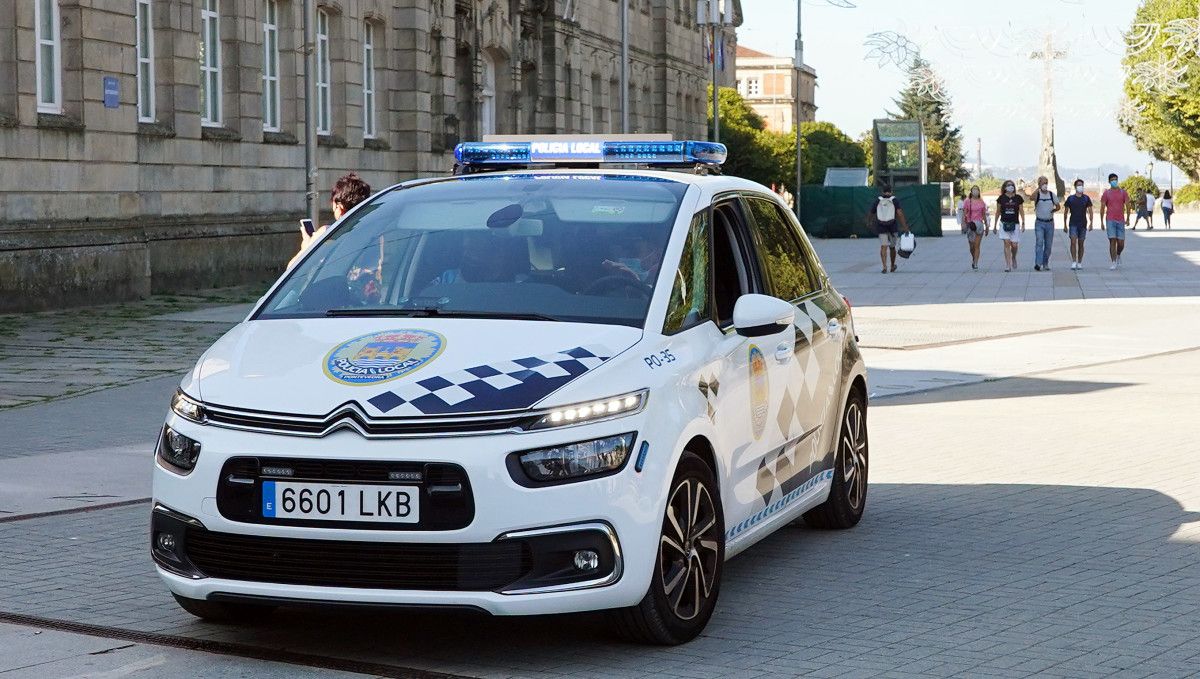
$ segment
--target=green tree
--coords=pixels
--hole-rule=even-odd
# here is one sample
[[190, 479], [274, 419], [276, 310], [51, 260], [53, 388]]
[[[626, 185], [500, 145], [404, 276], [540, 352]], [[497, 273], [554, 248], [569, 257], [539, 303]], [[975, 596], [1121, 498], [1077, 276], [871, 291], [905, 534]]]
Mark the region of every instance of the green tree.
[[962, 182], [971, 175], [965, 165], [961, 127], [953, 124], [950, 104], [934, 94], [931, 80], [937, 80], [928, 62], [917, 55], [908, 69], [908, 84], [894, 101], [898, 112], [887, 114], [894, 118], [921, 121], [927, 140], [927, 172], [930, 182]]
[[1177, 191], [1174, 199], [1177, 206], [1189, 203], [1200, 202], [1200, 184], [1196, 183], [1192, 183], [1184, 186]]
[[1143, 190], [1149, 192], [1157, 198], [1161, 193], [1159, 187], [1150, 178], [1139, 175], [1134, 175], [1127, 178], [1120, 183], [1120, 187], [1132, 196], [1139, 190]]
[[1200, 52], [1196, 43], [1198, 0], [1143, 0], [1132, 21], [1130, 42], [1123, 63], [1126, 73], [1124, 88], [1128, 101], [1117, 118], [1122, 129], [1133, 138], [1138, 148], [1151, 154], [1157, 159], [1172, 162], [1186, 172], [1193, 183], [1200, 181]]
[[[867, 158], [860, 144], [855, 141], [833, 124], [828, 122], [803, 122], [801, 128], [803, 139], [802, 156], [803, 168], [802, 175], [804, 184], [823, 184], [827, 168], [834, 167], [868, 167]], [[794, 135], [788, 135], [790, 139], [790, 147], [793, 151], [793, 175], [794, 173]]]

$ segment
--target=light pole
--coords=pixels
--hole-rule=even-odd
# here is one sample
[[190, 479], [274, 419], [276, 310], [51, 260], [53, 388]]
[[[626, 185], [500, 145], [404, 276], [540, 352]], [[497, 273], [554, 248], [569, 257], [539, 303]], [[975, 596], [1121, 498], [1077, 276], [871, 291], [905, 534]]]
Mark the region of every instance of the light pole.
[[796, 182], [793, 203], [794, 210], [797, 220], [801, 220], [802, 162], [802, 123], [803, 111], [802, 98], [803, 52], [802, 29], [802, 2], [796, 1], [797, 21], [794, 62], [794, 72], [795, 108], [794, 119], [796, 138]]
[[304, 103], [305, 129], [305, 166], [306, 178], [305, 182], [307, 214], [314, 224], [319, 224], [319, 206], [316, 187], [318, 171], [316, 159], [317, 145], [316, 102], [316, 60], [315, 45], [316, 41], [315, 0], [303, 0], [303, 22], [304, 44], [302, 51], [304, 60], [304, 86], [305, 90]]
[[697, 24], [708, 29], [709, 33], [709, 41], [712, 51], [711, 65], [712, 83], [713, 141], [719, 141], [720, 124], [719, 105], [718, 62], [720, 50], [718, 46], [718, 34], [723, 44], [723, 33], [720, 29], [727, 22], [732, 22], [732, 12], [723, 13], [721, 8], [722, 0], [697, 0]]
[[621, 94], [620, 98], [621, 112], [621, 128], [623, 134], [629, 134], [629, 85], [628, 81], [629, 71], [629, 48], [628, 15], [629, 4], [627, 0], [621, 0], [620, 7], [621, 59], [620, 77], [621, 81]]

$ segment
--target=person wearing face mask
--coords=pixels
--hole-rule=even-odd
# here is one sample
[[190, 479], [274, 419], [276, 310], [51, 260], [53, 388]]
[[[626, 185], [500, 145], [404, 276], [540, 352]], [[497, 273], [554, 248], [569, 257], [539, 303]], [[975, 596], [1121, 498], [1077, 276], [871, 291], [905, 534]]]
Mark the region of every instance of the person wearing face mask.
[[1048, 188], [1048, 178], [1042, 175], [1038, 180], [1038, 187], [1034, 195], [1035, 227], [1035, 271], [1050, 270], [1049, 263], [1053, 242], [1054, 234], [1053, 213], [1059, 210], [1060, 206], [1058, 196]]
[[1017, 253], [1021, 234], [1025, 229], [1025, 225], [1023, 205], [1024, 198], [1017, 193], [1015, 182], [1008, 180], [1003, 183], [1003, 191], [997, 200], [997, 208], [994, 225], [1003, 243], [1006, 269], [1005, 273], [1017, 268]]
[[1118, 270], [1121, 265], [1121, 259], [1125, 244], [1125, 228], [1131, 212], [1132, 206], [1129, 194], [1119, 186], [1118, 175], [1112, 172], [1108, 177], [1110, 187], [1104, 191], [1101, 197], [1100, 219], [1105, 224], [1107, 236], [1109, 240], [1109, 251], [1111, 263], [1110, 270]]
[[962, 203], [959, 213], [961, 227], [967, 238], [971, 260], [971, 266], [973, 270], [978, 270], [978, 263], [980, 255], [980, 247], [982, 238], [988, 234], [988, 210], [986, 202], [982, 200], [979, 186], [972, 186], [968, 196]]
[[1094, 212], [1092, 200], [1084, 191], [1084, 180], [1076, 179], [1074, 183], [1074, 194], [1065, 199], [1065, 208], [1063, 216], [1063, 227], [1070, 240], [1071, 270], [1077, 270], [1082, 269], [1085, 237], [1087, 232], [1093, 229]]

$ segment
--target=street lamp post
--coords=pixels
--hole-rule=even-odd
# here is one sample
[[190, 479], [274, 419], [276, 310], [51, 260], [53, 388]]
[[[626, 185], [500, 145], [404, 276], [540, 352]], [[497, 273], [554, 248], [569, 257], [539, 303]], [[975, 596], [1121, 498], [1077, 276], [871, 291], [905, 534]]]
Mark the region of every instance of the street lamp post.
[[720, 131], [718, 64], [720, 49], [718, 45], [718, 36], [723, 43], [724, 36], [721, 28], [724, 24], [733, 20], [732, 12], [722, 13], [722, 0], [697, 0], [697, 24], [709, 31], [709, 41], [712, 51], [711, 65], [712, 83], [713, 141], [719, 141]]
[[620, 75], [621, 79], [621, 93], [620, 97], [621, 115], [621, 126], [623, 134], [629, 134], [629, 85], [628, 81], [629, 71], [629, 47], [628, 16], [629, 4], [628, 0], [621, 0], [620, 7], [621, 59]]
[[314, 224], [319, 224], [319, 206], [317, 188], [317, 179], [318, 171], [316, 159], [317, 145], [316, 106], [316, 59], [315, 46], [316, 42], [315, 11], [315, 0], [303, 0], [303, 22], [304, 44], [303, 50], [304, 70], [305, 162], [306, 177], [305, 184], [307, 214]]
[[794, 91], [795, 105], [794, 121], [796, 137], [796, 181], [793, 202], [794, 211], [797, 219], [801, 220], [802, 161], [802, 121], [803, 111], [802, 98], [803, 52], [802, 29], [802, 2], [797, 1], [796, 5], [797, 17], [794, 63]]

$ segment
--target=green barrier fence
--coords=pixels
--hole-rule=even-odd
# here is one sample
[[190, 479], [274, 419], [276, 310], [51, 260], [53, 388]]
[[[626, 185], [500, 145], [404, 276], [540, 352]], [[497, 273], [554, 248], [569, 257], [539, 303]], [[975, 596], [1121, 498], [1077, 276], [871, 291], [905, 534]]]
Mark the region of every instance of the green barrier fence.
[[[867, 215], [879, 193], [874, 187], [841, 187], [803, 186], [801, 193], [801, 220], [808, 235], [821, 238], [875, 237], [873, 222], [868, 222]], [[896, 187], [895, 194], [913, 233], [920, 237], [942, 237], [940, 201], [940, 187], [936, 185]]]

